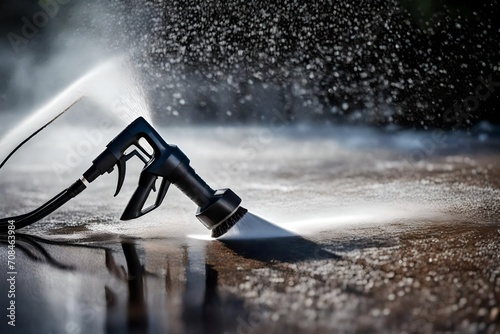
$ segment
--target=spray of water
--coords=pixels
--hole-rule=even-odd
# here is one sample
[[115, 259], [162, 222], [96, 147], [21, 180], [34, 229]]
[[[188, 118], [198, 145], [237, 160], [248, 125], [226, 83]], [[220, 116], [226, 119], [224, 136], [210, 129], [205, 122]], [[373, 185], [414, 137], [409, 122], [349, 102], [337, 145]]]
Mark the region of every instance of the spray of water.
[[[240, 240], [263, 239], [275, 238], [296, 237], [297, 235], [283, 227], [274, 224], [258, 216], [248, 212], [242, 219], [225, 234], [218, 239], [223, 240]], [[190, 235], [187, 237], [203, 240], [215, 240], [212, 238], [207, 235]]]
[[[320, 232], [331, 231], [367, 224], [373, 224], [380, 225], [410, 221], [445, 221], [450, 218], [446, 213], [423, 206], [408, 205], [402, 206], [393, 206], [389, 205], [379, 206], [368, 205], [344, 208], [341, 212], [333, 213], [324, 212], [307, 218], [291, 221], [285, 217], [277, 217], [273, 223], [251, 213], [247, 213], [241, 220], [224, 235], [219, 240], [237, 240], [281, 238], [313, 235]], [[208, 235], [190, 235], [187, 237], [203, 240], [215, 240]]]
[[76, 81], [46, 104], [34, 112], [17, 126], [10, 130], [0, 141], [0, 158], [3, 162], [15, 148], [28, 137], [56, 119], [84, 98], [88, 98], [100, 105], [104, 111], [113, 115], [127, 123], [141, 115], [151, 122], [150, 111], [143, 92], [134, 74], [124, 59], [117, 58], [108, 61], [98, 66]]
[[140, 116], [151, 122], [151, 113], [143, 90], [141, 84], [125, 59], [117, 58], [109, 61], [100, 66], [92, 72], [94, 76], [86, 88], [86, 95], [101, 105], [105, 111], [114, 114], [117, 118], [122, 120], [126, 123], [129, 123]]

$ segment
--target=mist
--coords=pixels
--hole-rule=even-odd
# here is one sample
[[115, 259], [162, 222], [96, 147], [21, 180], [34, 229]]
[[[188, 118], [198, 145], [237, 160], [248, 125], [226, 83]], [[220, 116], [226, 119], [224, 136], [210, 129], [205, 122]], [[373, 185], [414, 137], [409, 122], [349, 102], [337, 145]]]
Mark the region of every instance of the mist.
[[[100, 65], [113, 59], [122, 58], [124, 64], [135, 52], [126, 46], [130, 36], [123, 28], [127, 26], [124, 8], [119, 3], [62, 1], [57, 2], [54, 0], [40, 3], [18, 21], [4, 28], [1, 51], [2, 61], [1, 74], [6, 80], [2, 80], [5, 87], [2, 96], [1, 112], [14, 113], [20, 117], [30, 113], [41, 107], [78, 80]], [[102, 75], [99, 81], [99, 89], [117, 90], [116, 76], [108, 78]], [[98, 87], [97, 82], [93, 86]]]
[[[45, 7], [25, 1], [5, 3], [4, 7], [0, 72], [3, 77], [0, 111], [23, 114], [35, 109], [100, 63], [118, 55], [128, 57], [146, 95], [156, 122], [161, 124], [240, 123], [266, 123], [278, 112], [290, 122], [350, 123], [424, 128], [466, 128], [481, 121], [498, 122], [496, 109], [499, 99], [497, 85], [499, 81], [498, 23], [494, 20], [498, 2], [481, 4], [469, 3], [462, 7], [442, 1], [427, 7], [422, 11], [406, 1], [358, 3], [353, 1], [300, 4], [289, 1], [240, 3], [236, 1], [227, 3], [202, 1], [198, 3], [157, 1], [95, 1], [85, 2], [50, 0]], [[27, 39], [23, 34], [36, 20], [41, 26]], [[12, 33], [27, 41], [12, 44]], [[491, 94], [478, 96], [474, 92], [486, 90]]]

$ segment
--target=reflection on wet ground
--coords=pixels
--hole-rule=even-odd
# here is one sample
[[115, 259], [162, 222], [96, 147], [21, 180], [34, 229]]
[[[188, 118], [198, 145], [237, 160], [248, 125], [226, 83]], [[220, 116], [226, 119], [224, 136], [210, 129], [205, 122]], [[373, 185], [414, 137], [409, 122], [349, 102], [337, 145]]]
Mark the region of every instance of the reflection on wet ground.
[[461, 224], [452, 225], [430, 225], [400, 233], [401, 226], [392, 227], [398, 238], [387, 237], [387, 231], [372, 232], [372, 238], [355, 237], [361, 233], [354, 228], [350, 236], [314, 241], [299, 237], [238, 242], [189, 240], [185, 243], [170, 239], [135, 240], [127, 238], [109, 243], [73, 244], [60, 243], [26, 235], [18, 235], [20, 269], [17, 300], [20, 310], [16, 331], [24, 333], [164, 333], [247, 333], [284, 331], [298, 333], [305, 330], [326, 333], [333, 328], [350, 332], [383, 331], [429, 332], [434, 330], [451, 331], [462, 328], [493, 333], [499, 320], [498, 296], [500, 291], [499, 244], [500, 228], [496, 226]]
[[[17, 234], [19, 262], [36, 277], [37, 282], [27, 282], [18, 285], [19, 296], [17, 302], [30, 317], [30, 321], [19, 320], [16, 330], [25, 333], [32, 333], [42, 330], [49, 333], [95, 333], [104, 330], [108, 333], [144, 333], [148, 332], [197, 333], [241, 332], [244, 320], [248, 315], [241, 297], [227, 291], [221, 296], [219, 289], [219, 272], [223, 271], [224, 278], [233, 270], [234, 261], [252, 263], [251, 268], [265, 267], [267, 263], [284, 261], [290, 263], [320, 258], [325, 259], [338, 257], [333, 254], [322, 250], [320, 246], [299, 236], [286, 238], [252, 242], [248, 240], [240, 244], [234, 241], [214, 241], [209, 243], [193, 240], [183, 245], [171, 240], [136, 240], [125, 238], [119, 242], [84, 244], [74, 244], [54, 241], [25, 234]], [[67, 295], [62, 291], [75, 277], [79, 276], [79, 288], [85, 295]], [[37, 302], [46, 298], [47, 293], [54, 297], [43, 302], [48, 306], [40, 311]], [[47, 286], [55, 277], [62, 283], [50, 290]], [[59, 310], [66, 315], [60, 318], [50, 316]], [[7, 249], [6, 238], [2, 238], [2, 248]], [[77, 307], [68, 309], [67, 304], [76, 303]], [[225, 264], [224, 259], [233, 258]], [[29, 295], [23, 292], [28, 287]], [[255, 260], [247, 262], [247, 258]]]

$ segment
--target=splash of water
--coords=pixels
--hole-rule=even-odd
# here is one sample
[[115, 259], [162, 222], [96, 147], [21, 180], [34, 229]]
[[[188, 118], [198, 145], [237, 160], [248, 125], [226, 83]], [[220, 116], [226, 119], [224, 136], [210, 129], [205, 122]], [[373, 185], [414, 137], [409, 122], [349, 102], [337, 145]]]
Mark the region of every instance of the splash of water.
[[225, 234], [219, 239], [224, 240], [247, 239], [263, 239], [272, 238], [295, 237], [297, 235], [284, 228], [274, 224], [258, 216], [248, 212], [242, 219]]
[[145, 95], [144, 91], [137, 77], [126, 61], [119, 58], [120, 59], [114, 59], [104, 64], [95, 71], [99, 71], [87, 87], [87, 96], [101, 105], [107, 111], [113, 114], [126, 123], [129, 123], [140, 116], [144, 117], [148, 122], [152, 122], [151, 113]]
[[[378, 207], [367, 206], [360, 208], [361, 207], [349, 208], [344, 211], [337, 214], [322, 214], [318, 216], [307, 219], [295, 221], [285, 221], [272, 223], [262, 218], [251, 213], [247, 213], [241, 220], [218, 240], [250, 240], [304, 236], [311, 235], [324, 231], [332, 231], [338, 228], [345, 228], [365, 224], [385, 224], [406, 221], [431, 221], [435, 220], [442, 221], [450, 218], [446, 213], [422, 207], [415, 208], [405, 207], [398, 207], [388, 206], [382, 208]], [[189, 238], [208, 241], [216, 239], [207, 234], [203, 235], [188, 235]]]
[[[308, 235], [315, 234], [322, 231], [331, 231], [337, 228], [343, 228], [356, 225], [365, 224], [384, 224], [405, 221], [428, 221], [437, 220], [442, 221], [450, 217], [444, 213], [424, 207], [414, 207], [406, 206], [402, 207], [394, 206], [387, 206], [383, 207], [373, 206], [358, 207], [348, 208], [336, 214], [323, 214], [316, 217], [295, 221], [289, 221], [272, 223], [249, 212], [219, 240], [228, 240], [263, 239], [273, 238], [294, 237], [301, 235]], [[188, 237], [201, 240], [216, 240], [208, 235], [189, 235]]]
[[141, 115], [151, 122], [150, 111], [143, 92], [133, 72], [122, 58], [116, 58], [101, 64], [76, 81], [46, 104], [34, 112], [20, 124], [9, 131], [0, 141], [0, 161], [4, 160], [12, 150], [30, 135], [49, 124], [68, 110], [74, 105], [84, 98], [88, 98], [98, 103], [107, 112], [112, 114], [126, 123], [130, 122]]
[[[298, 235], [284, 228], [274, 224], [260, 217], [249, 212], [247, 212], [239, 222], [235, 225], [225, 234], [218, 239], [221, 240], [238, 240], [261, 239], [295, 237]], [[215, 239], [205, 235], [190, 235], [187, 237], [203, 240], [215, 240]]]

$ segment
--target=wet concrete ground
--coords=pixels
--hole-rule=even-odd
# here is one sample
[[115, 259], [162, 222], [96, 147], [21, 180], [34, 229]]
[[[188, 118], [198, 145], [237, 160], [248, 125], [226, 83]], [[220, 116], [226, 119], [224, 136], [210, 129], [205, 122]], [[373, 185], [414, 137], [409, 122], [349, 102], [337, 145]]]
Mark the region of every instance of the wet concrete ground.
[[[192, 166], [214, 187], [232, 187], [250, 211], [296, 234], [292, 237], [255, 240], [202, 240], [208, 233], [194, 217], [195, 206], [173, 186], [161, 208], [138, 220], [123, 222], [118, 220], [136, 184], [139, 163], [132, 164], [122, 194], [113, 199], [116, 174], [104, 176], [78, 197], [45, 220], [18, 232], [17, 241], [16, 329], [0, 323], [2, 333], [303, 333], [432, 333], [495, 333], [500, 331], [500, 155], [498, 138], [489, 133], [488, 141], [475, 135], [447, 134], [443, 137], [407, 132], [380, 133], [369, 129], [301, 127], [282, 130], [275, 128], [205, 128], [159, 129], [167, 142], [178, 144], [191, 159]], [[54, 167], [54, 162], [64, 163], [70, 151], [82, 144], [82, 129], [59, 125], [59, 133], [43, 133], [36, 143], [31, 143], [0, 172], [0, 210], [3, 216], [25, 212], [46, 201], [77, 178], [119, 129], [103, 133], [102, 143], [96, 143], [89, 154], [80, 154], [80, 163], [63, 170]], [[6, 244], [0, 256], [2, 275], [6, 275]], [[7, 294], [8, 287], [2, 278], [0, 294]], [[272, 236], [273, 229], [259, 231], [260, 235]]]

